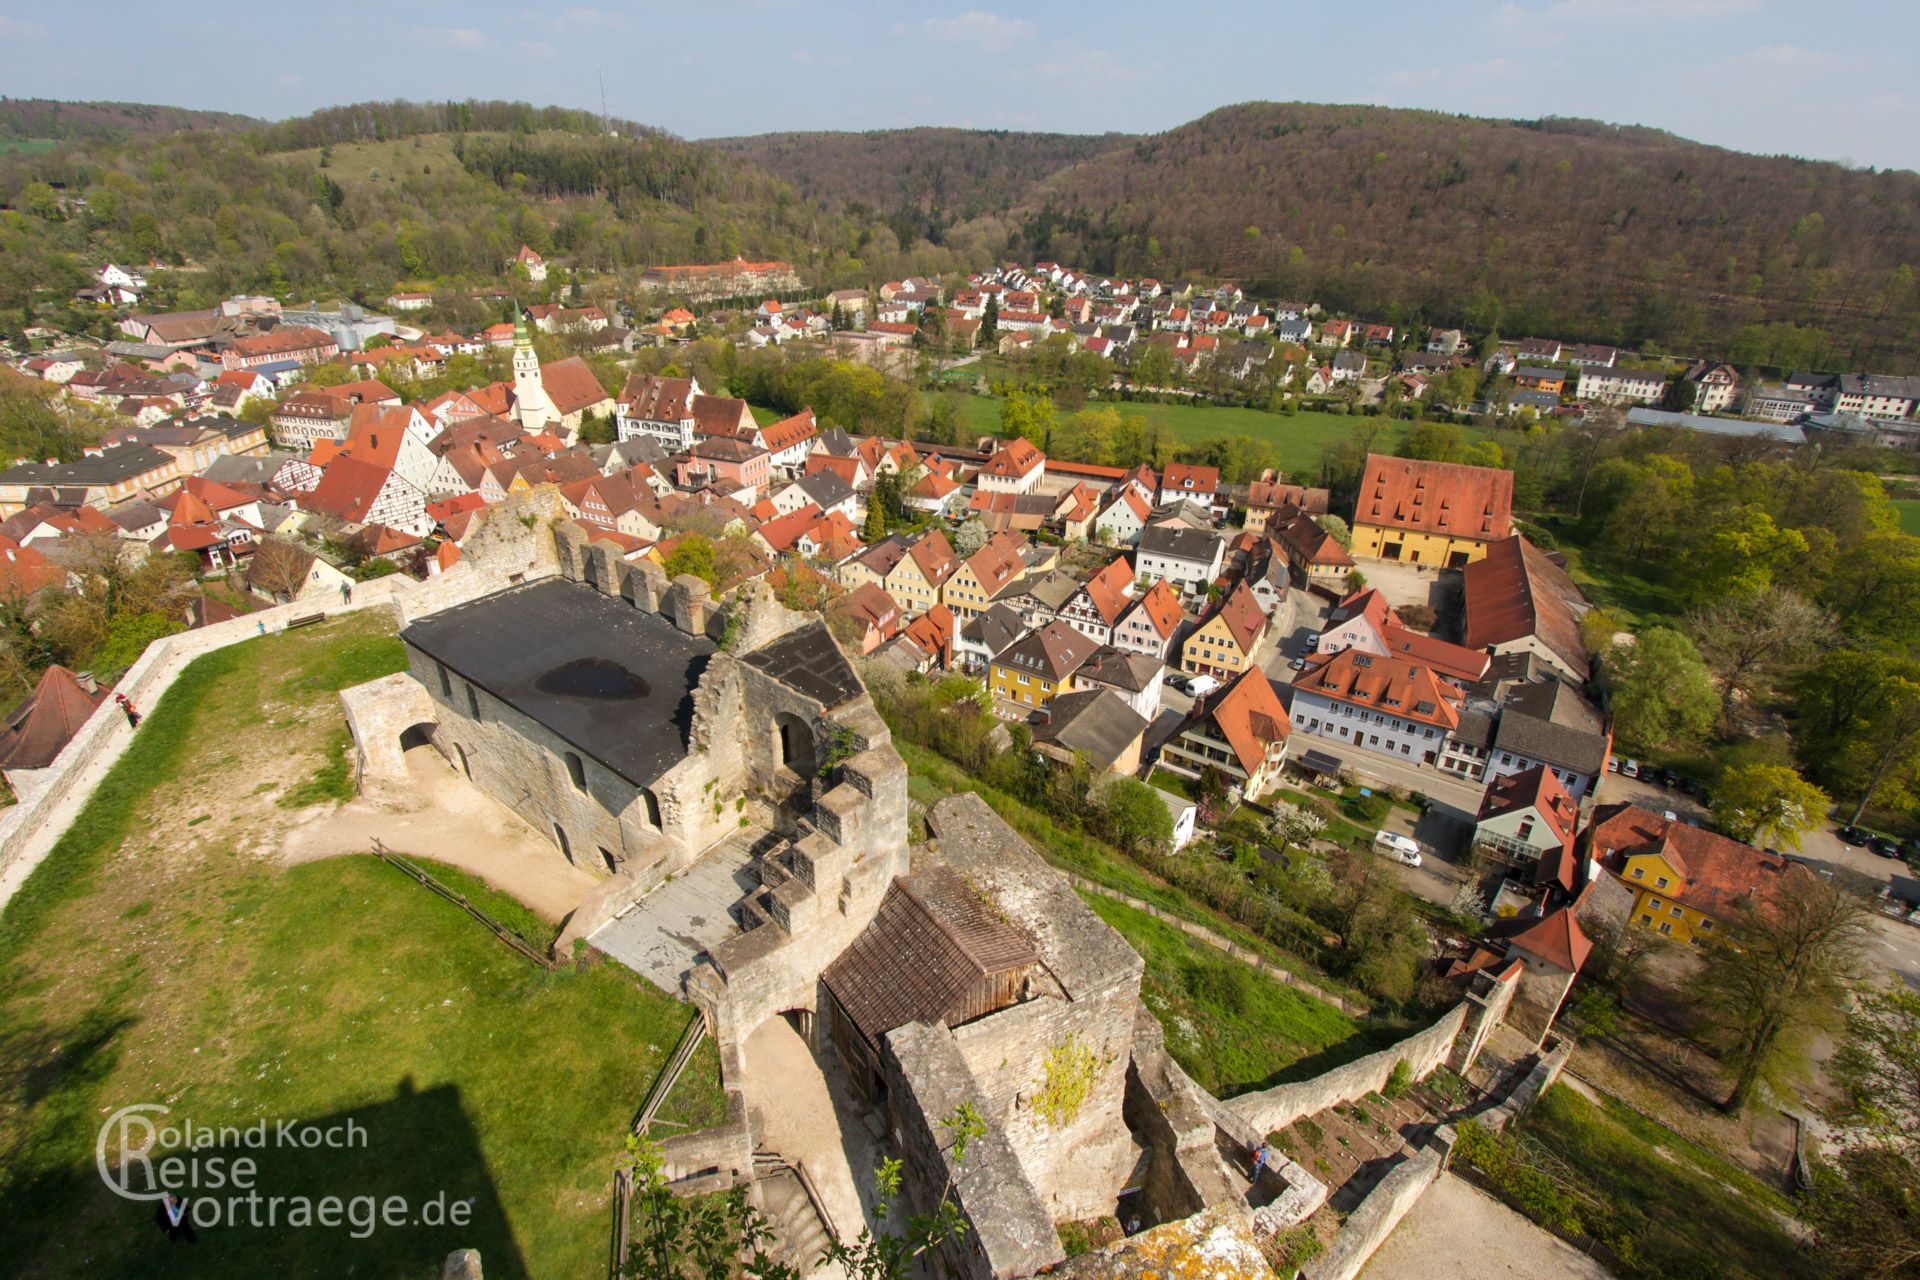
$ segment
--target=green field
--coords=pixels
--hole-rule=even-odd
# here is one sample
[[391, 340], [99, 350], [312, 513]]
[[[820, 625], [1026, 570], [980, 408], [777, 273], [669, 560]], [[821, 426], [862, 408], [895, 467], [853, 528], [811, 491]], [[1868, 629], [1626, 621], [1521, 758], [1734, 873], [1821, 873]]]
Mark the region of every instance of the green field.
[[1089, 906], [1124, 937], [1147, 962], [1142, 996], [1162, 1023], [1170, 1053], [1192, 1077], [1216, 1096], [1225, 1097], [1316, 1074], [1377, 1049], [1397, 1038], [1399, 1028], [1368, 1027], [1333, 1007], [1296, 990], [1157, 919], [1103, 895], [1082, 892]]
[[16, 153], [37, 153], [50, 150], [59, 145], [56, 141], [48, 139], [18, 138], [0, 138], [0, 155]]
[[[325, 772], [342, 715], [336, 692], [404, 665], [390, 620], [364, 614], [352, 620], [254, 640], [199, 658], [151, 710], [130, 748], [0, 922], [0, 1208], [8, 1225], [9, 1276], [427, 1276], [454, 1247], [478, 1247], [489, 1277], [580, 1276], [605, 1263], [608, 1182], [628, 1124], [691, 1013], [613, 965], [549, 973], [510, 951], [465, 913], [368, 856], [283, 865], [276, 851], [293, 817], [274, 798]], [[466, 1226], [407, 1223], [357, 1238], [347, 1227], [210, 1225], [190, 1254], [154, 1231], [153, 1206], [111, 1196], [94, 1170], [96, 1132], [109, 1113], [142, 1102], [168, 1106], [166, 1123], [360, 1126], [357, 1147], [225, 1150], [255, 1158], [260, 1195], [402, 1196], [425, 1217], [438, 1197], [472, 1203]], [[667, 1106], [676, 1123], [702, 1125], [721, 1115], [716, 1061], [708, 1054]], [[475, 879], [438, 866], [436, 875], [542, 945], [554, 927]]]
[[1788, 1280], [1824, 1274], [1818, 1258], [1797, 1241], [1789, 1226], [1795, 1208], [1780, 1192], [1613, 1098], [1596, 1105], [1563, 1082], [1547, 1090], [1510, 1136], [1486, 1142], [1469, 1138], [1459, 1147], [1535, 1219], [1571, 1235], [1596, 1235], [1615, 1250], [1623, 1280], [1686, 1276]]
[[1898, 513], [1901, 530], [1912, 535], [1920, 535], [1920, 499], [1892, 499], [1892, 504]]
[[[1379, 430], [1373, 446], [1376, 451], [1391, 452], [1405, 433], [1406, 422], [1361, 415], [1340, 415], [1316, 411], [1301, 411], [1291, 416], [1251, 408], [1204, 405], [1102, 402], [1126, 417], [1139, 417], [1162, 425], [1178, 444], [1189, 445], [1224, 437], [1245, 436], [1268, 443], [1275, 449], [1281, 467], [1294, 477], [1314, 475], [1323, 451], [1330, 444], [1350, 438], [1371, 427]], [[1001, 397], [971, 394], [959, 397], [969, 434], [994, 434], [1000, 429]], [[1469, 439], [1487, 438], [1498, 434], [1466, 428]]]

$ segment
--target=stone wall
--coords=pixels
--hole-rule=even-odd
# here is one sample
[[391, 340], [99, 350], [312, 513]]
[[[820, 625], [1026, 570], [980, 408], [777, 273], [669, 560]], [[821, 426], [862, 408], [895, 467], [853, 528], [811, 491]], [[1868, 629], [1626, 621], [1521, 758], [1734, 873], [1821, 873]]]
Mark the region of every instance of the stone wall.
[[1483, 972], [1474, 976], [1463, 999], [1467, 1012], [1466, 1021], [1447, 1061], [1449, 1068], [1464, 1077], [1471, 1068], [1492, 1032], [1502, 1023], [1518, 989], [1518, 964], [1511, 961], [1500, 974]]
[[[102, 703], [46, 771], [47, 782], [37, 795], [6, 810], [0, 817], [0, 908], [4, 906], [34, 869], [45, 859], [129, 745], [133, 735], [119, 709], [110, 698]], [[387, 609], [419, 587], [409, 579], [397, 575], [355, 587], [353, 601], [320, 608], [307, 604], [282, 605], [152, 642], [116, 685], [142, 712], [152, 712], [184, 668], [198, 656], [284, 628], [289, 621], [321, 614], [329, 617], [367, 609]]]
[[[910, 1172], [906, 1183], [925, 1209], [931, 1209], [945, 1187], [971, 1226], [941, 1250], [952, 1271], [969, 1280], [1014, 1280], [1064, 1260], [1053, 1216], [1025, 1177], [1019, 1160], [947, 1029], [914, 1022], [887, 1035], [889, 1117], [894, 1137]], [[956, 1158], [951, 1135], [938, 1121], [953, 1114], [966, 1103], [986, 1118], [986, 1132], [967, 1141], [963, 1157]]]
[[404, 784], [408, 778], [401, 738], [407, 730], [421, 723], [432, 725], [437, 718], [431, 698], [410, 672], [399, 672], [340, 692], [356, 755], [356, 782], [363, 786], [369, 780]]
[[1384, 1088], [1398, 1062], [1406, 1060], [1417, 1080], [1446, 1062], [1466, 1019], [1469, 1007], [1462, 1001], [1439, 1018], [1433, 1025], [1404, 1039], [1397, 1044], [1331, 1070], [1309, 1080], [1285, 1084], [1228, 1100], [1225, 1104], [1264, 1135], [1284, 1128], [1296, 1119], [1341, 1103], [1353, 1101]]
[[1424, 1148], [1388, 1172], [1348, 1215], [1329, 1247], [1300, 1271], [1301, 1280], [1353, 1280], [1395, 1227], [1439, 1176], [1445, 1167], [1444, 1151], [1433, 1147]]

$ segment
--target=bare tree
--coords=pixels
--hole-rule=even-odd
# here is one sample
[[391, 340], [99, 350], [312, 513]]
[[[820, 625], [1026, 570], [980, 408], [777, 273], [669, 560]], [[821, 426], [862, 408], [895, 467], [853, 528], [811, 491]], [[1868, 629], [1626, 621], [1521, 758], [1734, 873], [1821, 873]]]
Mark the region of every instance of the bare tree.
[[1856, 979], [1859, 954], [1870, 913], [1867, 903], [1839, 885], [1793, 867], [1768, 896], [1749, 905], [1707, 954], [1707, 961], [1692, 981], [1692, 994], [1722, 1052], [1722, 1061], [1734, 1074], [1734, 1087], [1721, 1108], [1729, 1114], [1741, 1113], [1761, 1079], [1779, 1080], [1799, 1074], [1807, 1035], [1835, 1022], [1845, 1008], [1848, 987]]
[[1721, 688], [1721, 718], [1730, 724], [1736, 697], [1762, 689], [1768, 677], [1781, 668], [1806, 659], [1835, 634], [1835, 622], [1825, 610], [1793, 591], [1776, 586], [1756, 593], [1717, 599], [1690, 612], [1687, 625]]
[[259, 544], [246, 571], [248, 584], [278, 600], [290, 600], [299, 595], [307, 580], [312, 554], [289, 541], [279, 538], [266, 538]]

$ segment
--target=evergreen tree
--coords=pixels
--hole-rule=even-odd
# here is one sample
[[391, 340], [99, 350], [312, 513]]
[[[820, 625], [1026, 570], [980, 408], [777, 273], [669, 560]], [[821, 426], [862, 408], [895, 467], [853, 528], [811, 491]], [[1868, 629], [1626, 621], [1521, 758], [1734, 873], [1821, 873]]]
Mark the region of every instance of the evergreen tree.
[[989, 295], [986, 304], [979, 331], [979, 346], [990, 347], [996, 343], [999, 311], [996, 295]]

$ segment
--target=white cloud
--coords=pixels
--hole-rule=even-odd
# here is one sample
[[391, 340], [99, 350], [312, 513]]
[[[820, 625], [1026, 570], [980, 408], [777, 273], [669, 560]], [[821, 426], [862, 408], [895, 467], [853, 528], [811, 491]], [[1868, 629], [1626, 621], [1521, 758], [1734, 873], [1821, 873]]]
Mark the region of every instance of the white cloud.
[[523, 20], [544, 21], [547, 26], [559, 31], [623, 30], [629, 25], [624, 15], [592, 7], [573, 6], [554, 13], [523, 13]]
[[44, 27], [34, 23], [21, 21], [0, 15], [0, 36], [21, 39], [37, 39], [43, 37], [48, 33]]
[[549, 61], [557, 57], [557, 51], [554, 46], [544, 41], [528, 41], [518, 44], [518, 51], [529, 58], [541, 61]]
[[1032, 38], [1037, 33], [1034, 24], [1023, 19], [1011, 18], [980, 10], [970, 10], [955, 16], [930, 18], [909, 29], [895, 27], [896, 33], [911, 30], [927, 38], [946, 43], [965, 44], [992, 51], [1004, 51]]
[[1611, 23], [1642, 20], [1717, 20], [1754, 12], [1762, 7], [1763, 0], [1558, 0], [1544, 12], [1552, 16], [1583, 20], [1597, 20]]
[[999, 73], [995, 78], [1004, 81], [1023, 81], [1034, 78], [1069, 81], [1082, 88], [1112, 88], [1132, 86], [1151, 82], [1161, 65], [1141, 66], [1128, 62], [1109, 50], [1064, 42], [1056, 45], [1040, 62], [1024, 68]]
[[483, 32], [472, 28], [437, 28], [415, 27], [414, 34], [430, 43], [441, 47], [466, 51], [474, 51], [488, 47], [491, 41]]

